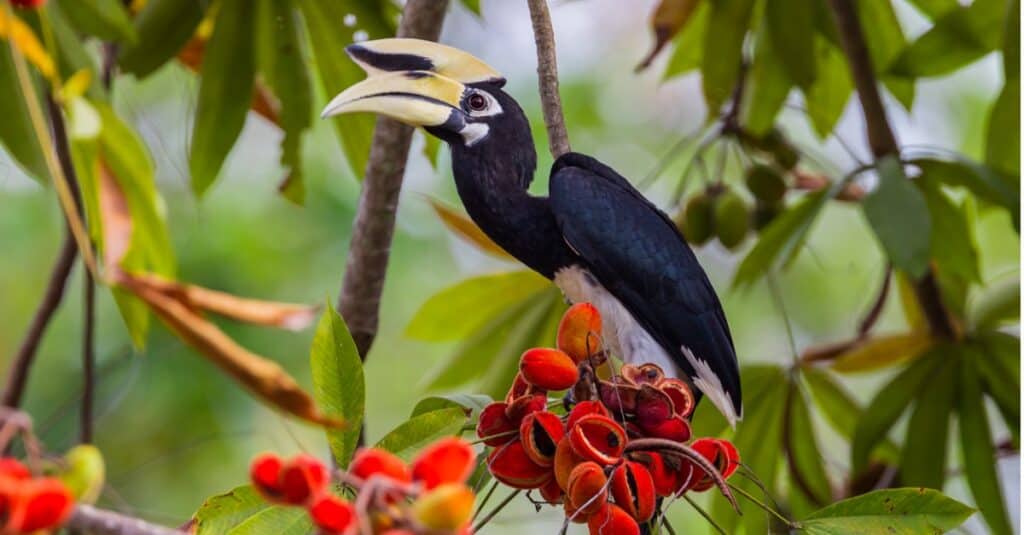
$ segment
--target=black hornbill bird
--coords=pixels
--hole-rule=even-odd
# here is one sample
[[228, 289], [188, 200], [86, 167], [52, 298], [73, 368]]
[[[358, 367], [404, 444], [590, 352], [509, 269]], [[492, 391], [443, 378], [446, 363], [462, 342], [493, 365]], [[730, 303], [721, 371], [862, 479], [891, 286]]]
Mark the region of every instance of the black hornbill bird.
[[368, 73], [368, 78], [337, 95], [326, 107], [321, 117], [354, 112], [374, 112], [426, 130], [450, 145], [456, 189], [473, 221], [499, 245], [530, 268], [555, 282], [571, 302], [592, 302], [603, 316], [605, 346], [627, 362], [654, 362], [670, 373], [681, 373], [733, 423], [743, 415], [738, 367], [729, 328], [717, 295], [690, 248], [671, 220], [614, 170], [591, 157], [573, 152], [558, 157], [550, 170], [549, 197], [534, 196], [527, 192], [536, 168], [536, 154], [528, 120], [517, 102], [501, 89], [506, 80], [486, 63], [461, 50], [427, 41], [408, 39], [385, 39], [354, 44], [347, 48], [348, 55]]

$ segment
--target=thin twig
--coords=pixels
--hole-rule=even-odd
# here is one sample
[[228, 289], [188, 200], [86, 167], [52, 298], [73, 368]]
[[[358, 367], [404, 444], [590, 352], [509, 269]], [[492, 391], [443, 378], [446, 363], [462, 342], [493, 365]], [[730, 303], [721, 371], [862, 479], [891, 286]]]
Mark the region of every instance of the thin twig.
[[[380, 117], [376, 123], [371, 149], [353, 228], [344, 277], [338, 303], [338, 310], [347, 323], [361, 357], [365, 360], [377, 333], [380, 303], [394, 231], [397, 206], [413, 132], [412, 128], [391, 119]], [[405, 6], [397, 36], [401, 37], [437, 40], [440, 33], [448, 0], [409, 0]]]
[[88, 444], [93, 442], [93, 434], [94, 422], [93, 411], [95, 394], [95, 349], [94, 345], [95, 331], [95, 282], [89, 273], [85, 271], [83, 279], [84, 290], [83, 305], [82, 362], [83, 370], [83, 391], [80, 410], [80, 442]]
[[477, 533], [502, 510], [517, 496], [521, 493], [521, 490], [516, 490], [511, 493], [504, 499], [479, 522], [473, 526], [471, 533]]
[[888, 296], [893, 271], [891, 263], [887, 263], [883, 279], [878, 294], [871, 307], [865, 315], [858, 327], [858, 337], [862, 339], [867, 336], [879, 318], [883, 309]]
[[548, 138], [549, 151], [556, 158], [571, 150], [560, 98], [555, 37], [546, 0], [528, 0], [537, 56], [537, 67], [539, 91]]
[[737, 492], [751, 502], [763, 510], [771, 514], [788, 527], [792, 529], [800, 529], [800, 524], [789, 519], [765, 504], [744, 489], [736, 485], [728, 484], [731, 489]]
[[726, 535], [726, 531], [701, 507], [694, 500], [684, 493], [681, 497], [685, 500], [709, 523], [719, 534]]
[[65, 526], [71, 530], [98, 535], [181, 535], [182, 531], [150, 523], [141, 519], [115, 512], [101, 509], [85, 504], [78, 504]]

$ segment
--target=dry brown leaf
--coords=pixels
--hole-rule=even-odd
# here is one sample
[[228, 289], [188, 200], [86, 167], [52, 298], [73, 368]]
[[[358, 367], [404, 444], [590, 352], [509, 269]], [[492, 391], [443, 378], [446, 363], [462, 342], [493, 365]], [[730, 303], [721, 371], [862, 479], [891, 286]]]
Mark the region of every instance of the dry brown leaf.
[[120, 264], [129, 250], [133, 229], [130, 209], [125, 195], [119, 183], [106, 163], [100, 160], [98, 167], [99, 174], [98, 189], [98, 200], [101, 217], [101, 223], [103, 239], [103, 256], [104, 266], [109, 277], [114, 280], [118, 280], [121, 274]]
[[195, 285], [173, 281], [151, 273], [134, 273], [131, 277], [149, 288], [181, 302], [190, 309], [211, 312], [225, 317], [252, 324], [281, 328], [294, 331], [302, 330], [311, 325], [317, 318], [320, 307], [315, 306], [249, 299]]
[[328, 427], [343, 427], [343, 422], [335, 418], [331, 418], [321, 413], [313, 400], [284, 369], [277, 364], [240, 346], [212, 323], [203, 318], [183, 301], [163, 292], [160, 284], [154, 284], [151, 278], [122, 274], [119, 281], [121, 286], [131, 291], [146, 303], [162, 320], [186, 342], [257, 395], [274, 405], [294, 415], [311, 422]]
[[502, 259], [515, 260], [512, 256], [492, 240], [471, 220], [465, 215], [449, 207], [436, 199], [428, 198], [429, 203], [445, 225], [452, 231], [465, 239], [482, 251]]
[[642, 71], [649, 66], [669, 41], [684, 28], [701, 0], [661, 0], [651, 16], [650, 23], [654, 36], [655, 42], [652, 49], [636, 68], [637, 71]]

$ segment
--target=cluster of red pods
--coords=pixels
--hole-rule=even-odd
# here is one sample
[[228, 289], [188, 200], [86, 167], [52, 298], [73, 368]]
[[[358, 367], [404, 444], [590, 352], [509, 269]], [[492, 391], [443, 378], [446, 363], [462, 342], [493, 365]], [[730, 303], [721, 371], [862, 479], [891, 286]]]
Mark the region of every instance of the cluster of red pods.
[[[476, 453], [468, 443], [456, 438], [444, 438], [430, 445], [408, 464], [393, 454], [377, 448], [363, 448], [356, 453], [347, 472], [338, 472], [335, 479], [322, 461], [301, 453], [287, 461], [271, 453], [258, 456], [251, 465], [251, 478], [255, 488], [270, 502], [288, 505], [306, 507], [312, 520], [321, 533], [343, 535], [366, 532], [388, 535], [410, 535], [421, 533], [468, 535], [475, 494], [465, 483], [475, 467]], [[357, 494], [355, 502], [344, 499], [331, 489], [332, 479], [355, 490]]]
[[[666, 376], [657, 365], [624, 365], [617, 374], [605, 380], [591, 380], [587, 388], [580, 388], [581, 377], [593, 377], [593, 357], [599, 350], [600, 316], [591, 305], [584, 303], [571, 307], [560, 324], [556, 349], [532, 348], [521, 357], [520, 370], [505, 400], [488, 405], [481, 413], [476, 433], [492, 449], [486, 461], [494, 478], [517, 489], [537, 489], [547, 503], [564, 505], [568, 520], [588, 524], [591, 534], [627, 535], [640, 533], [640, 525], [652, 521], [656, 514], [658, 498], [711, 489], [716, 481], [703, 467], [713, 466], [724, 479], [730, 476], [740, 463], [735, 447], [725, 440], [701, 438], [686, 445], [707, 463], [679, 454], [674, 445], [684, 445], [691, 439], [690, 417], [696, 402], [687, 383]], [[591, 399], [580, 400], [563, 416], [549, 410], [547, 392], [573, 389], [578, 400], [589, 390]]]
[[51, 477], [34, 477], [30, 470], [18, 460], [4, 456], [0, 461], [0, 534], [25, 534], [43, 530], [51, 530], [63, 524], [70, 515], [74, 507], [74, 497], [66, 485], [59, 479]]

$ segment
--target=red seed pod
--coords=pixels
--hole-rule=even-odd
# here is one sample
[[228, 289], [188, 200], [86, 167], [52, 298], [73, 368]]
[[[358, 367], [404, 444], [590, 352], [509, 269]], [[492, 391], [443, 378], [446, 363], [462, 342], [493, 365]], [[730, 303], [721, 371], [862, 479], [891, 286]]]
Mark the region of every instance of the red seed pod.
[[30, 533], [39, 530], [49, 530], [57, 527], [64, 523], [70, 515], [74, 507], [74, 498], [71, 492], [63, 482], [56, 478], [42, 478], [20, 482], [24, 501], [19, 505], [22, 509], [18, 526], [11, 526], [15, 532]]
[[280, 477], [283, 501], [292, 505], [307, 505], [313, 499], [322, 494], [329, 480], [329, 476], [326, 466], [319, 460], [307, 454], [298, 454], [283, 466]]
[[569, 435], [571, 444], [575, 453], [588, 460], [604, 465], [615, 464], [622, 456], [627, 440], [624, 429], [611, 418], [595, 414], [582, 417], [578, 420], [570, 431]]
[[654, 385], [661, 381], [664, 377], [664, 372], [659, 366], [649, 363], [640, 365], [626, 364], [621, 367], [619, 374], [627, 383], [639, 385], [648, 384]]
[[579, 378], [579, 374], [576, 363], [565, 353], [557, 349], [545, 348], [532, 348], [523, 353], [520, 362], [520, 370], [524, 378], [532, 385], [548, 390], [564, 390], [573, 386]]
[[588, 461], [577, 465], [570, 474], [566, 493], [568, 498], [576, 509], [578, 515], [590, 516], [603, 507], [607, 501], [607, 487], [608, 481], [602, 467], [596, 463]]
[[567, 489], [569, 476], [574, 468], [579, 464], [585, 461], [585, 459], [576, 454], [572, 447], [568, 436], [564, 436], [558, 443], [556, 449], [553, 465], [555, 480], [559, 487], [563, 490]]
[[646, 467], [652, 479], [657, 496], [667, 497], [673, 494], [677, 491], [680, 484], [679, 477], [679, 464], [655, 452], [642, 451], [631, 453], [631, 458]]
[[562, 489], [554, 478], [553, 478], [540, 487], [540, 493], [546, 502], [553, 504], [558, 504], [562, 503], [563, 493]]
[[577, 303], [569, 308], [563, 316], [559, 324], [556, 344], [559, 349], [569, 355], [576, 364], [601, 351], [601, 339], [602, 323], [600, 313], [591, 303]]
[[553, 465], [557, 444], [566, 435], [561, 419], [555, 414], [545, 411], [539, 411], [528, 414], [523, 420], [520, 429], [520, 438], [527, 454], [535, 463], [541, 466], [549, 467]]
[[588, 522], [589, 516], [584, 514], [578, 513], [577, 509], [568, 496], [565, 496], [563, 500], [563, 505], [566, 519], [574, 523], [580, 524], [584, 524]]
[[633, 461], [626, 461], [614, 470], [612, 474], [610, 490], [616, 504], [620, 506], [639, 523], [645, 522], [653, 516], [656, 504], [656, 495], [653, 477], [644, 465]]
[[355, 509], [348, 501], [329, 493], [325, 493], [315, 500], [309, 508], [310, 517], [322, 532], [328, 534], [345, 534], [356, 526], [357, 521]]
[[591, 414], [597, 414], [608, 417], [612, 416], [601, 402], [592, 400], [585, 400], [576, 404], [570, 412], [566, 424], [566, 429], [571, 429], [581, 417]]
[[675, 378], [665, 378], [657, 384], [658, 388], [667, 394], [672, 400], [675, 413], [685, 418], [689, 417], [692, 413], [696, 405], [695, 398], [689, 386], [682, 380]]
[[252, 462], [250, 466], [250, 477], [255, 489], [269, 501], [276, 501], [280, 500], [283, 494], [283, 490], [281, 482], [281, 474], [284, 464], [283, 460], [277, 455], [272, 453], [265, 453], [256, 457]]
[[476, 453], [468, 442], [456, 437], [451, 437], [438, 440], [421, 451], [411, 464], [411, 468], [413, 480], [422, 482], [424, 486], [428, 490], [445, 483], [463, 483], [472, 473], [475, 467]]
[[[710, 438], [702, 438], [692, 442], [691, 447], [713, 464], [725, 480], [729, 477], [738, 469], [739, 455], [734, 445], [728, 441]], [[693, 474], [687, 489], [699, 492], [708, 490], [716, 484], [709, 474], [692, 463], [684, 462], [684, 470], [692, 470]]]
[[364, 448], [357, 451], [349, 467], [350, 474], [365, 480], [375, 476], [383, 476], [398, 482], [405, 483], [411, 482], [412, 478], [410, 470], [404, 461], [391, 453], [377, 448]]
[[664, 392], [650, 384], [642, 384], [638, 393], [636, 402], [635, 415], [638, 425], [645, 429], [651, 426], [657, 425], [671, 417], [673, 414], [673, 406], [671, 398]]
[[25, 465], [16, 459], [11, 457], [2, 457], [0, 460], [0, 477], [6, 477], [15, 480], [25, 480], [31, 478], [31, 472]]
[[530, 489], [542, 487], [552, 476], [551, 469], [535, 464], [526, 453], [522, 443], [518, 441], [514, 441], [496, 448], [489, 455], [487, 461], [489, 471], [499, 481], [514, 488], [523, 489]]
[[636, 400], [639, 393], [639, 388], [635, 385], [624, 383], [622, 379], [618, 377], [613, 377], [611, 381], [598, 381], [598, 391], [601, 401], [612, 415], [619, 417], [624, 414], [632, 414], [636, 407]]
[[526, 380], [520, 371], [515, 377], [512, 385], [506, 397], [505, 402], [506, 404], [510, 404], [517, 399], [527, 395], [546, 394], [547, 392], [542, 388], [537, 387], [531, 384]]
[[639, 525], [626, 511], [614, 504], [608, 503], [605, 507], [590, 517], [588, 521], [589, 531], [591, 535], [640, 535]]
[[547, 398], [545, 394], [535, 394], [522, 396], [511, 403], [506, 409], [506, 415], [515, 428], [519, 426], [526, 415], [534, 412], [546, 410], [547, 404]]
[[691, 428], [689, 422], [679, 415], [672, 415], [671, 417], [662, 421], [652, 425], [644, 426], [643, 429], [647, 436], [666, 439], [681, 443], [689, 440], [692, 434]]
[[477, 428], [477, 436], [482, 439], [486, 446], [498, 446], [515, 439], [517, 427], [507, 416], [507, 403], [496, 402], [488, 405], [480, 412]]

